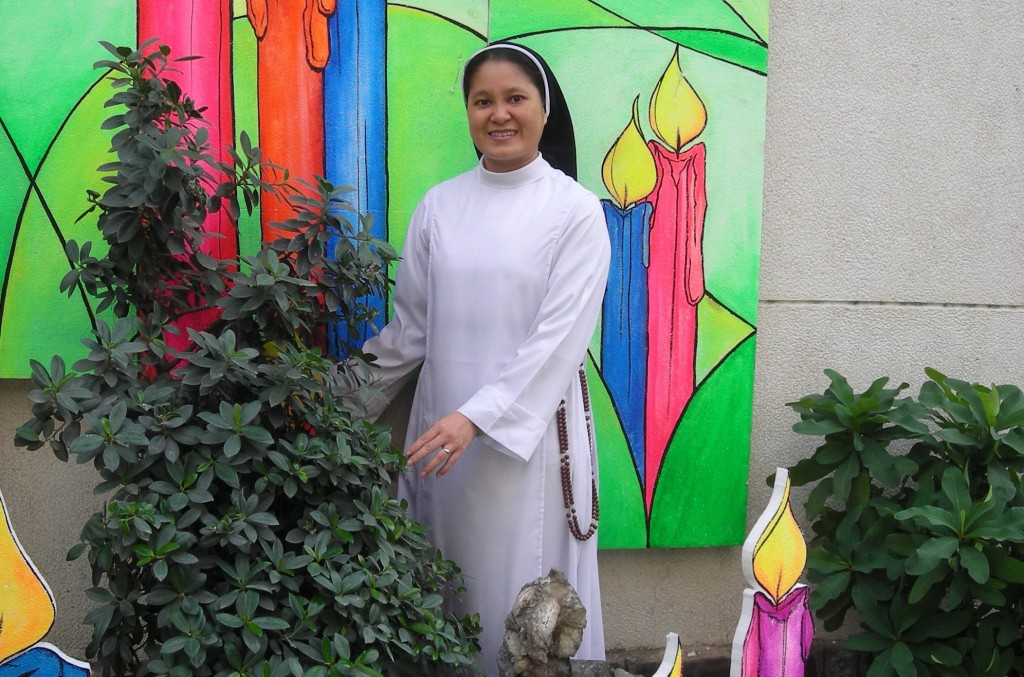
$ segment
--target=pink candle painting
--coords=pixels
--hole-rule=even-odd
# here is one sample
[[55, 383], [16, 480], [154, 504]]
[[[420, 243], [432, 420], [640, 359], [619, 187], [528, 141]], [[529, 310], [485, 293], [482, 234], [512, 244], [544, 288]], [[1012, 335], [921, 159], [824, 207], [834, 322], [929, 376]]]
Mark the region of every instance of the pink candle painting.
[[694, 392], [697, 331], [697, 305], [704, 295], [702, 244], [704, 219], [707, 206], [705, 188], [705, 146], [701, 142], [686, 148], [703, 130], [708, 119], [705, 105], [681, 73], [678, 48], [650, 99], [650, 126], [661, 141], [650, 141], [648, 146], [655, 160], [657, 181], [650, 199], [653, 209], [650, 231], [650, 261], [648, 269], [648, 337], [645, 476], [644, 487], [645, 503], [649, 512], [658, 475], [668, 444], [684, 409]]
[[[172, 49], [171, 57], [196, 56], [201, 58], [174, 63], [163, 75], [176, 81], [195, 101], [197, 108], [203, 108], [213, 154], [222, 162], [228, 159], [227, 148], [234, 144], [231, 60], [231, 0], [163, 0], [159, 2], [140, 2], [138, 8], [138, 39], [140, 44], [151, 38], [157, 38]], [[236, 224], [224, 208], [208, 214], [203, 224], [204, 232], [212, 234], [203, 242], [202, 251], [217, 258], [232, 260], [237, 259], [238, 243]], [[185, 350], [189, 347], [188, 329], [204, 330], [219, 316], [215, 309], [204, 309], [185, 314], [174, 323], [177, 333], [167, 332], [164, 339], [171, 349]], [[225, 179], [223, 173], [211, 167], [210, 171], [217, 183]], [[184, 22], [181, 17], [192, 17]]]

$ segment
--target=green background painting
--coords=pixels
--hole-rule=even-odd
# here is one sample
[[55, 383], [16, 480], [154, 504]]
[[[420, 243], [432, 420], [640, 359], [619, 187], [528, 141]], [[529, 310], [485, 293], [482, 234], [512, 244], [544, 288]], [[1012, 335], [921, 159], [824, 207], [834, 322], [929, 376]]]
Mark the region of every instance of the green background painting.
[[[706, 177], [707, 209], [702, 243], [706, 294], [697, 308], [696, 388], [674, 429], [649, 506], [645, 506], [639, 471], [602, 372], [600, 326], [592, 344], [588, 366], [599, 448], [602, 548], [627, 548], [733, 545], [743, 542], [757, 311], [768, 29], [766, 0], [419, 0], [386, 4], [386, 61], [377, 71], [386, 90], [387, 196], [388, 238], [400, 249], [409, 215], [429, 187], [473, 166], [477, 158], [468, 136], [458, 76], [466, 59], [489, 40], [513, 39], [543, 54], [559, 78], [573, 117], [578, 149], [579, 182], [603, 199], [611, 197], [602, 180], [602, 160], [631, 118], [633, 100], [639, 95], [643, 138], [654, 139], [645, 111], [653, 91], [678, 49], [679, 67], [708, 110], [708, 122], [698, 139], [707, 149]], [[136, 43], [135, 0], [93, 0], [87, 3], [28, 3], [0, 0], [6, 27], [0, 73], [0, 378], [24, 378], [31, 358], [46, 361], [56, 352], [73, 361], [83, 351], [77, 340], [89, 331], [91, 311], [82, 294], [63, 295], [57, 287], [68, 266], [62, 242], [95, 238], [95, 216], [75, 222], [86, 206], [84, 191], [101, 187], [96, 167], [108, 159], [109, 138], [98, 131], [110, 85], [91, 65], [106, 54], [97, 42]], [[235, 130], [259, 139], [256, 40], [242, 1], [233, 2], [232, 64]], [[259, 214], [239, 223], [241, 252], [252, 253], [260, 244]]]

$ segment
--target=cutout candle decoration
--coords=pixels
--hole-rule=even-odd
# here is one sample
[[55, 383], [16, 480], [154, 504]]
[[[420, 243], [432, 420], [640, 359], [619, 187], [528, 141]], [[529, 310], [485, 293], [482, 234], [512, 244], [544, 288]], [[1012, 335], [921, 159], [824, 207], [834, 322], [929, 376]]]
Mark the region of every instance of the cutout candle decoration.
[[682, 646], [677, 633], [668, 633], [666, 637], [666, 646], [662, 661], [658, 669], [652, 677], [682, 677], [683, 673], [683, 657]]
[[0, 617], [2, 621], [0, 628], [0, 662], [5, 660], [29, 647], [43, 638], [52, 626], [55, 616], [55, 607], [49, 587], [23, 548], [15, 533], [0, 493]]
[[51, 590], [17, 538], [8, 514], [2, 493], [0, 493], [0, 677], [22, 677], [29, 675], [36, 677], [87, 677], [90, 673], [89, 664], [68, 657], [50, 643], [40, 642], [52, 626], [55, 618], [55, 606]]
[[806, 564], [806, 546], [790, 505], [790, 483], [787, 469], [777, 468], [774, 491], [768, 505], [749, 534], [743, 546], [742, 559], [745, 577], [752, 588], [745, 589], [741, 615], [733, 641], [731, 671], [731, 677], [803, 677], [805, 661], [808, 655], [813, 635], [813, 623], [808, 604], [808, 587], [796, 584]]
[[650, 120], [652, 129], [661, 142], [651, 140], [648, 145], [657, 166], [657, 181], [651, 200], [653, 211], [650, 230], [649, 299], [646, 421], [645, 502], [649, 514], [656, 480], [669, 440], [695, 387], [697, 305], [704, 295], [702, 239], [706, 205], [705, 182], [705, 146], [701, 142], [682, 150], [703, 131], [707, 121], [707, 112], [701, 99], [682, 75], [678, 47], [650, 99]]
[[89, 663], [72, 658], [67, 655], [55, 646], [47, 642], [39, 642], [26, 651], [15, 656], [0, 664], [0, 677], [87, 677], [92, 674]]
[[[288, 168], [292, 177], [312, 182], [314, 175], [324, 175], [324, 127], [323, 72], [329, 57], [328, 17], [335, 11], [335, 0], [247, 0], [247, 15], [258, 39], [258, 73], [260, 145], [267, 160]], [[261, 217], [264, 241], [270, 241], [289, 233], [269, 227], [269, 223], [287, 220], [293, 213], [286, 202], [264, 192], [261, 196]]]
[[656, 181], [654, 160], [639, 129], [638, 96], [634, 101], [632, 119], [607, 153], [602, 168], [604, 183], [614, 200], [601, 200], [610, 236], [612, 252], [609, 276], [603, 307], [601, 340], [602, 374], [616, 406], [637, 468], [644, 468], [644, 414], [647, 354], [647, 270], [651, 205], [643, 201], [654, 188]]

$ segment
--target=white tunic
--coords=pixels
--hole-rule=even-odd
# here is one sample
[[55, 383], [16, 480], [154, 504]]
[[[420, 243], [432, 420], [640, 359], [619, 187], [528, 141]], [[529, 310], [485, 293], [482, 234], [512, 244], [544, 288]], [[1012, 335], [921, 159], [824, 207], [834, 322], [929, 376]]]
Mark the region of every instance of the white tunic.
[[398, 268], [392, 321], [363, 348], [378, 357], [379, 373], [389, 398], [418, 364], [422, 364], [409, 423], [407, 445], [441, 417], [458, 409], [482, 431], [446, 476], [420, 478], [414, 471], [401, 474], [398, 494], [409, 501], [411, 515], [426, 525], [432, 542], [463, 569], [467, 594], [452, 604], [461, 613], [480, 613], [482, 628], [480, 665], [490, 674], [497, 674], [496, 658], [504, 632], [504, 620], [522, 586], [556, 568], [564, 572], [586, 606], [588, 626], [578, 658], [604, 659], [604, 644], [597, 562], [597, 535], [581, 543], [569, 532], [563, 503], [556, 415], [560, 401], [565, 400], [574, 501], [583, 533], [590, 525], [592, 464], [578, 373], [599, 316], [609, 265], [610, 242], [598, 198], [539, 157], [530, 164], [514, 172], [494, 173], [478, 167], [430, 189], [414, 212]]

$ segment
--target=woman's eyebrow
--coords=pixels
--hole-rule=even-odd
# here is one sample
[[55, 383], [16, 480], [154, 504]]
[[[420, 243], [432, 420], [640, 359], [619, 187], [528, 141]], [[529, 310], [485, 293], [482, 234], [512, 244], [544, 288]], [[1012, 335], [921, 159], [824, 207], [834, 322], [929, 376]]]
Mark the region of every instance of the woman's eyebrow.
[[[515, 85], [499, 90], [501, 93], [520, 92], [529, 92], [528, 88], [518, 85]], [[470, 90], [468, 97], [491, 94], [491, 90], [484, 88], [474, 90]]]

